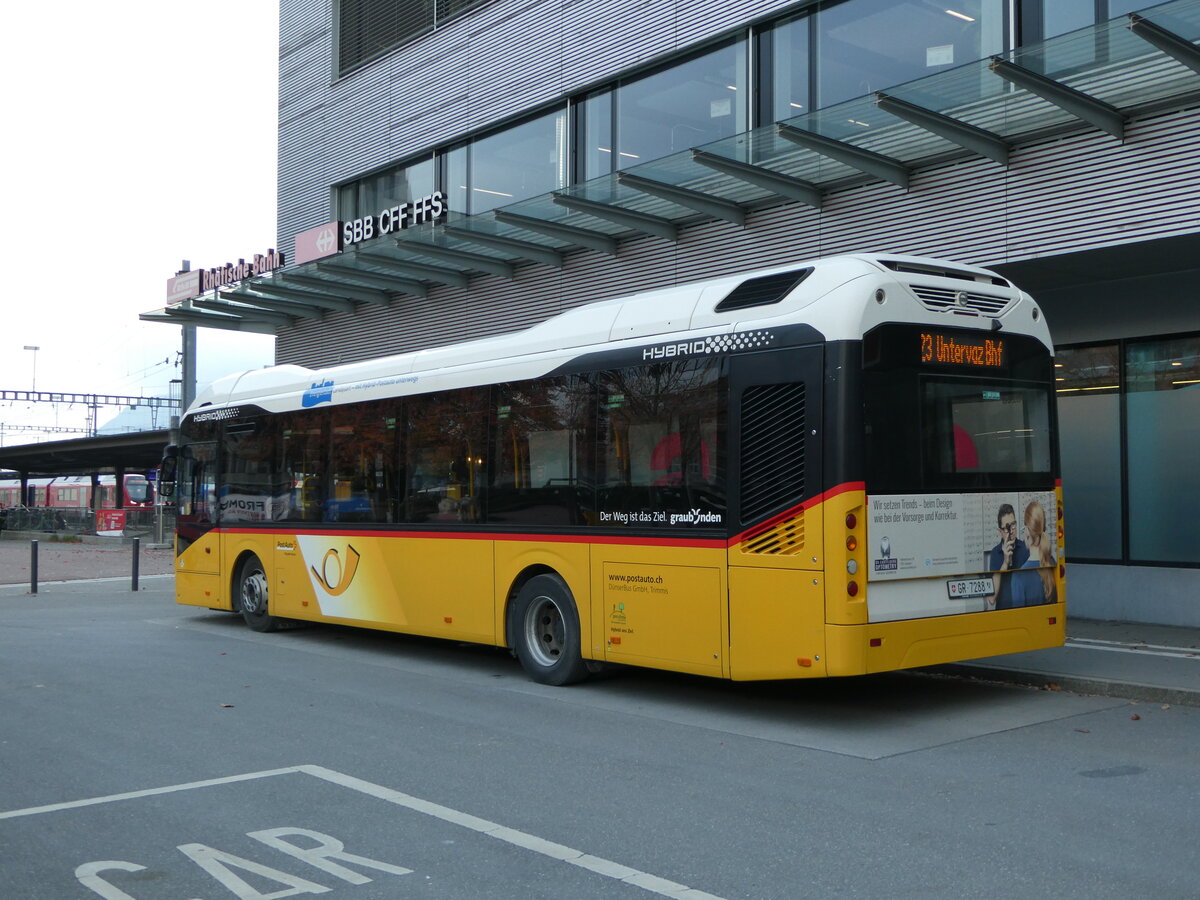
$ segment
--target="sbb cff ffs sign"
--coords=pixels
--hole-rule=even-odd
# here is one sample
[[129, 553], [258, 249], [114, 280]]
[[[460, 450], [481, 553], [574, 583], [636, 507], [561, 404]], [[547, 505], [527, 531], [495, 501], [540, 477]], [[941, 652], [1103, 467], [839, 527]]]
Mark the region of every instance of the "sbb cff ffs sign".
[[413, 226], [436, 221], [444, 217], [448, 209], [444, 194], [438, 191], [428, 196], [420, 198], [408, 203], [399, 204], [383, 210], [376, 215], [362, 217], [342, 223], [342, 240], [343, 246], [368, 240], [378, 236], [400, 231]]

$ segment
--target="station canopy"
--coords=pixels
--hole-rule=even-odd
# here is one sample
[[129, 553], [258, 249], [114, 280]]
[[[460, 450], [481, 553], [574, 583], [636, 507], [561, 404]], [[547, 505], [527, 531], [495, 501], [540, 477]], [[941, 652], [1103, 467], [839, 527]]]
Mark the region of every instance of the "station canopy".
[[13, 470], [28, 477], [97, 474], [112, 474], [118, 471], [148, 471], [158, 467], [165, 447], [169, 441], [169, 430], [159, 430], [20, 445], [0, 448], [0, 469]]
[[464, 286], [478, 273], [512, 278], [517, 265], [563, 266], [563, 254], [583, 249], [614, 255], [621, 240], [648, 235], [675, 241], [682, 226], [715, 219], [743, 224], [747, 211], [792, 201], [819, 208], [826, 193], [877, 180], [907, 189], [915, 169], [975, 155], [1006, 167], [1012, 147], [1070, 131], [1095, 128], [1121, 142], [1128, 118], [1183, 106], [1200, 96], [1200, 1], [1177, 0], [1146, 10], [714, 142], [477, 215], [450, 212], [443, 223], [419, 225], [352, 245], [334, 255], [244, 280], [236, 286], [141, 315], [144, 320], [265, 333], [334, 310], [352, 312], [361, 304], [389, 304], [397, 293], [424, 297], [432, 284]]

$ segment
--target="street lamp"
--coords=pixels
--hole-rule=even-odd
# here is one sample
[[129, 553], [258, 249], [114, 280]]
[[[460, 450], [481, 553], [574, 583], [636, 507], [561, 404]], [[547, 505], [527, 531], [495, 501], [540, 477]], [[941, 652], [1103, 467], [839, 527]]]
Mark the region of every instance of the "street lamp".
[[32, 351], [33, 354], [32, 391], [36, 393], [36, 354], [40, 347], [32, 345], [25, 345], [23, 350]]

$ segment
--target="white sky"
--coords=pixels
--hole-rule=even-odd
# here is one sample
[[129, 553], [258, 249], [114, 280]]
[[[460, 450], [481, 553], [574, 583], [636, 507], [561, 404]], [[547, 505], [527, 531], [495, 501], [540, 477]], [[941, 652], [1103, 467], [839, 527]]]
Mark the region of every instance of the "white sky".
[[[204, 269], [275, 247], [278, 0], [208, 0], [184, 3], [139, 0], [118, 5], [72, 0], [60, 4], [11, 4], [5, 11], [6, 38], [0, 60], [6, 92], [5, 208], [0, 227], [0, 390], [29, 390], [33, 385], [35, 355], [37, 391], [168, 397], [171, 380], [179, 377], [180, 328], [138, 321], [138, 314], [163, 307], [166, 281], [185, 259]], [[198, 386], [228, 373], [272, 363], [273, 337], [199, 328]], [[86, 409], [0, 402], [0, 423], [83, 427]], [[38, 434], [5, 432], [0, 440], [6, 446], [40, 439]], [[101, 423], [121, 410], [101, 408]], [[67, 439], [78, 435], [53, 434], [44, 439]]]

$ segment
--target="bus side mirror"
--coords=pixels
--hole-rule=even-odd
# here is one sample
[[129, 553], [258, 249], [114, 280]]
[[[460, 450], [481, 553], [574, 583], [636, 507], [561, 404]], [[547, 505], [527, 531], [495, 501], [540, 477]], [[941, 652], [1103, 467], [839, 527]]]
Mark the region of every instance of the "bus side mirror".
[[161, 498], [166, 499], [171, 499], [175, 496], [176, 488], [176, 479], [178, 459], [178, 446], [170, 445], [165, 448], [163, 457], [159, 467], [158, 478], [158, 491]]

